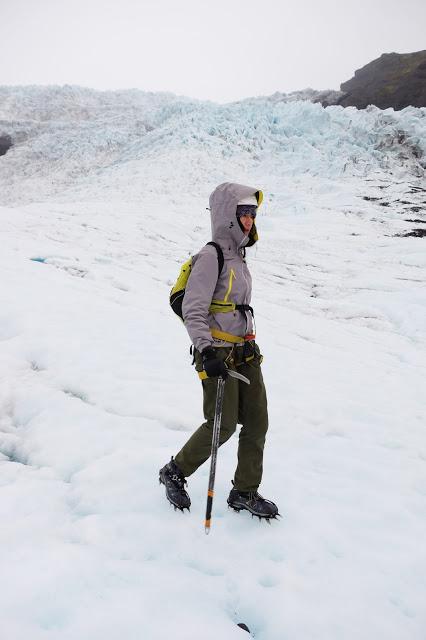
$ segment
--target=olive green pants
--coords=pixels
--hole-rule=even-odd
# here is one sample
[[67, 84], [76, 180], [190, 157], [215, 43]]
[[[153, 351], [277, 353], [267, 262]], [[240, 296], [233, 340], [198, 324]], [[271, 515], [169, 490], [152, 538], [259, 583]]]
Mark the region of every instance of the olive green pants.
[[[216, 350], [219, 358], [226, 360], [227, 365], [250, 379], [250, 385], [229, 376], [226, 380], [220, 434], [220, 445], [227, 441], [235, 431], [238, 423], [242, 425], [239, 435], [238, 454], [238, 463], [234, 478], [234, 487], [240, 491], [255, 491], [260, 485], [263, 467], [263, 452], [268, 425], [267, 398], [261, 370], [262, 359], [258, 346], [251, 342], [242, 347], [221, 347]], [[185, 477], [189, 476], [210, 457], [217, 388], [217, 378], [209, 378], [202, 381], [203, 389], [203, 405], [205, 421], [194, 433], [175, 457], [175, 461]], [[195, 358], [197, 372], [202, 370], [201, 355], [196, 351]]]

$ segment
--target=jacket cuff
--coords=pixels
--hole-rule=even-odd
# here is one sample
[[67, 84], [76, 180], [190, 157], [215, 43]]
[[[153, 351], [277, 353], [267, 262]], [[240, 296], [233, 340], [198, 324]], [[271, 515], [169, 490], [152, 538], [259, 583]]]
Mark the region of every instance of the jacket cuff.
[[213, 341], [210, 342], [206, 340], [201, 340], [195, 344], [195, 348], [201, 353], [206, 347], [213, 347], [214, 345]]

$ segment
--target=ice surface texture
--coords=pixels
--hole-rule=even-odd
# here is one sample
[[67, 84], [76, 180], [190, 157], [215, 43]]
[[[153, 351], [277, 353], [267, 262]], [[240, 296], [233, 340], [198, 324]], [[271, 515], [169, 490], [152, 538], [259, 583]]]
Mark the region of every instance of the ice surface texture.
[[[265, 99], [224, 106], [134, 92], [102, 94], [73, 88], [43, 89], [1, 89], [1, 126], [15, 138], [15, 144], [0, 160], [0, 561], [2, 572], [0, 607], [2, 636], [11, 640], [156, 640], [173, 639], [242, 640], [250, 636], [236, 624], [243, 621], [257, 640], [424, 640], [426, 587], [426, 480], [425, 413], [426, 345], [425, 239], [403, 235], [424, 224], [426, 196], [419, 149], [424, 148], [425, 111], [410, 109], [398, 113], [322, 107], [306, 102], [278, 103]], [[227, 509], [226, 502], [236, 462], [236, 437], [219, 451], [212, 534], [206, 538], [203, 528], [208, 464], [190, 478], [191, 514], [174, 513], [157, 482], [158, 471], [202, 420], [201, 389], [190, 360], [187, 334], [168, 307], [168, 294], [182, 261], [211, 238], [207, 195], [222, 180], [245, 181], [265, 190], [265, 200], [257, 219], [260, 241], [247, 255], [253, 278], [253, 302], [269, 400], [270, 422], [261, 493], [277, 502], [285, 519], [268, 526]]]

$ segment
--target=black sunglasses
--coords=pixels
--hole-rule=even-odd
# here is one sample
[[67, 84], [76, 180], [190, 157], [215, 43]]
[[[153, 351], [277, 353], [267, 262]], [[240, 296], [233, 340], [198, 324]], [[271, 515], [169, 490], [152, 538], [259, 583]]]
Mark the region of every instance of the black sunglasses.
[[238, 218], [244, 216], [249, 216], [255, 219], [257, 214], [257, 207], [254, 205], [238, 205], [236, 210], [236, 214]]

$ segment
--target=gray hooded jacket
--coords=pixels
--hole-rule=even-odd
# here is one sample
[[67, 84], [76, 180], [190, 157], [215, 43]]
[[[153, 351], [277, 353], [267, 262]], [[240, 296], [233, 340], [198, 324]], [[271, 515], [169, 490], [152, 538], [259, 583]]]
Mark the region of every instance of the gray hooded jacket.
[[191, 272], [186, 287], [182, 308], [184, 322], [192, 342], [199, 352], [209, 346], [227, 346], [238, 341], [228, 341], [225, 336], [213, 337], [211, 331], [225, 333], [243, 339], [246, 335], [254, 333], [251, 313], [237, 310], [213, 313], [209, 310], [212, 300], [250, 305], [252, 288], [251, 277], [244, 256], [243, 248], [254, 244], [259, 237], [254, 223], [248, 237], [244, 235], [236, 216], [236, 208], [239, 201], [251, 195], [255, 195], [260, 206], [263, 198], [262, 192], [256, 188], [232, 183], [223, 183], [214, 190], [209, 199], [211, 214], [212, 240], [221, 246], [224, 257], [224, 266], [218, 280], [218, 260], [216, 248], [207, 244], [193, 259]]

